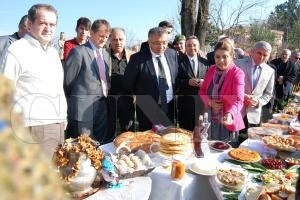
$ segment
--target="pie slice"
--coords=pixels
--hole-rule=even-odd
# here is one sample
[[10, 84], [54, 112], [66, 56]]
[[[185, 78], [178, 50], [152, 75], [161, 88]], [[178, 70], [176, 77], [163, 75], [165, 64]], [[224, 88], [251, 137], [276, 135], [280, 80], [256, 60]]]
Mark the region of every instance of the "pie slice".
[[260, 160], [261, 158], [258, 152], [250, 150], [251, 149], [243, 148], [237, 148], [228, 152], [228, 155], [232, 158], [239, 161], [248, 162], [256, 162]]

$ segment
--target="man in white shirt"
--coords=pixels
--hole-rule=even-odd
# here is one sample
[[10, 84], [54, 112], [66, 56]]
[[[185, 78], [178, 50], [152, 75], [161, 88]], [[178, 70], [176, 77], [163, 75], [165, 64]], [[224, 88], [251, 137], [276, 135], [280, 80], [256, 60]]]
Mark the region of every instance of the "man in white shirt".
[[[16, 101], [15, 108], [20, 108], [25, 120], [25, 126], [28, 127], [32, 135], [32, 141], [25, 142], [39, 143], [44, 153], [51, 158], [56, 147], [59, 143], [64, 142], [64, 123], [66, 120], [66, 102], [63, 89], [63, 71], [60, 59], [55, 48], [51, 46], [51, 41], [55, 33], [57, 22], [57, 12], [55, 8], [47, 4], [36, 4], [31, 7], [28, 12], [28, 24], [29, 32], [21, 39], [13, 43], [9, 48], [4, 63], [4, 75], [15, 82], [16, 88]], [[12, 129], [14, 126], [12, 121], [12, 123]]]

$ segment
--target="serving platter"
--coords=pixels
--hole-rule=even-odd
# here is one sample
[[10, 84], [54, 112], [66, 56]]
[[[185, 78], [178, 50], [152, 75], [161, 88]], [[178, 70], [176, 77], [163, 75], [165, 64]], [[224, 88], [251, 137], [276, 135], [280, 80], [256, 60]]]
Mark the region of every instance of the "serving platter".
[[200, 175], [208, 176], [212, 176], [216, 175], [217, 171], [217, 167], [219, 166], [219, 163], [215, 161], [210, 160], [202, 158], [201, 160], [201, 158], [199, 159], [198, 159], [189, 164], [188, 168], [193, 172]]

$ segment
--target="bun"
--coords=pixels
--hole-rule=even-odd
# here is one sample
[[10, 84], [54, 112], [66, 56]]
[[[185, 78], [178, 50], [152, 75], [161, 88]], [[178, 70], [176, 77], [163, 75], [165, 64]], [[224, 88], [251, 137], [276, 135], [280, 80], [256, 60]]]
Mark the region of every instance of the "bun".
[[274, 194], [280, 191], [281, 190], [281, 186], [279, 185], [271, 185], [266, 187], [266, 192], [269, 194]]
[[274, 194], [271, 194], [271, 199], [274, 200], [284, 200], [282, 198]]
[[[266, 193], [262, 193], [264, 194], [261, 194], [257, 200], [272, 200], [270, 196]], [[253, 199], [252, 198], [252, 200], [253, 200]]]

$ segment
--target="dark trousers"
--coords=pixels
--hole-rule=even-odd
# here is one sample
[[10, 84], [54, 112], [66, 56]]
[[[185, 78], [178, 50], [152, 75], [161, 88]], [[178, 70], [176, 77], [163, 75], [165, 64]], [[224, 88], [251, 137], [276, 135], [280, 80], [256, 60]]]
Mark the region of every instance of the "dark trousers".
[[117, 120], [119, 120], [120, 127], [121, 129], [121, 133], [127, 131], [135, 131], [134, 114], [134, 107], [133, 100], [132, 96], [126, 95], [110, 95], [108, 99], [109, 109], [109, 118], [108, 122], [109, 126], [108, 129], [109, 135], [115, 135], [117, 124]]
[[167, 113], [164, 113], [160, 106], [160, 105], [155, 102], [151, 102], [141, 101], [141, 103], [138, 103], [136, 107], [137, 117], [139, 124], [139, 130], [142, 131], [150, 130], [151, 129], [153, 125], [158, 125], [160, 124], [166, 127], [169, 126], [174, 126], [175, 120], [175, 109], [176, 111], [175, 105], [176, 105], [174, 100], [173, 100], [168, 103], [168, 108]]
[[198, 95], [186, 95], [182, 96], [178, 96], [178, 102], [177, 100], [178, 108], [178, 120], [180, 128], [183, 128], [187, 130], [193, 131], [198, 122], [198, 119], [199, 115], [204, 113], [204, 104]]
[[75, 138], [82, 134], [89, 134], [92, 139], [96, 140], [102, 144], [107, 143], [108, 143], [114, 139], [114, 137], [108, 134], [107, 130], [108, 124], [108, 108], [107, 99], [105, 98], [101, 98], [103, 99], [98, 100], [97, 104], [97, 109], [93, 110], [94, 115], [92, 119], [88, 121], [68, 120], [67, 131], [67, 136], [65, 137], [70, 137]]

